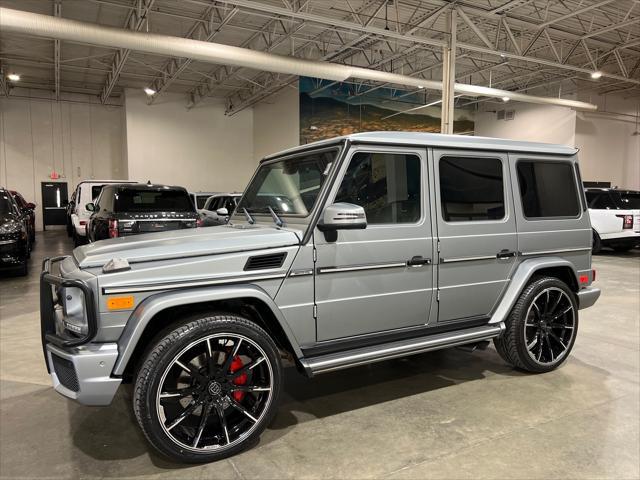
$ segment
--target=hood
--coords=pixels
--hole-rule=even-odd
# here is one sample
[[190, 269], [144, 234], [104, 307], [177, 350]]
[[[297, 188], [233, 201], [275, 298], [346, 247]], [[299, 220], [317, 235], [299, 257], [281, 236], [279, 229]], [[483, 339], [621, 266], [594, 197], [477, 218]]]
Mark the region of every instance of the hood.
[[81, 268], [100, 267], [113, 258], [123, 258], [131, 263], [220, 254], [296, 245], [300, 242], [302, 232], [290, 229], [280, 229], [271, 226], [257, 225], [224, 225], [221, 226], [168, 231], [104, 240], [76, 248], [73, 253], [76, 260]]

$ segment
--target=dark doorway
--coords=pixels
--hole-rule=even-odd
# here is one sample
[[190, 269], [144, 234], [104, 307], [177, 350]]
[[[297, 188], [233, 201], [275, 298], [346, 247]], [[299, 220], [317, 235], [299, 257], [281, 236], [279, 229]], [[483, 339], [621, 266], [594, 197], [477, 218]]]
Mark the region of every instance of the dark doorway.
[[66, 207], [68, 203], [68, 191], [66, 182], [41, 182], [43, 216], [43, 227], [46, 231], [46, 226], [59, 225], [66, 225]]

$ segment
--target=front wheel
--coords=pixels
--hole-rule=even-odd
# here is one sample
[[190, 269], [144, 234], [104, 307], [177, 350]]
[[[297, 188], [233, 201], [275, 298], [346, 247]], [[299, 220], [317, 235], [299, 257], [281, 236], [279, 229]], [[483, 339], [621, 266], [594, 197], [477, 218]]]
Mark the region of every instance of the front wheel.
[[556, 368], [566, 360], [574, 344], [578, 327], [578, 308], [575, 295], [563, 281], [552, 277], [542, 277], [534, 280], [524, 289], [506, 321], [506, 331], [494, 341], [496, 349], [503, 359], [514, 366], [527, 371], [538, 373], [547, 372]]
[[282, 386], [282, 369], [277, 348], [266, 332], [254, 323], [239, 316], [227, 314], [217, 314], [210, 316], [200, 316], [176, 328], [158, 341], [143, 362], [137, 376], [134, 392], [134, 411], [145, 436], [158, 451], [173, 460], [192, 463], [211, 462], [233, 455], [250, 445], [268, 425], [274, 416]]

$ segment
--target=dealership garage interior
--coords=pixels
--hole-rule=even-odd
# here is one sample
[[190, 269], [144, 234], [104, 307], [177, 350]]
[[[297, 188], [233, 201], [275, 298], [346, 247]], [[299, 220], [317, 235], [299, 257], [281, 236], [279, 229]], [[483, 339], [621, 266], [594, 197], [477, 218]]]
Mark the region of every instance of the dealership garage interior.
[[[0, 478], [640, 478], [640, 1], [631, 0], [0, 0]], [[558, 173], [540, 179], [551, 214], [528, 215], [522, 168], [530, 156], [542, 165], [568, 164], [569, 186]], [[522, 305], [530, 305], [522, 315], [525, 351], [544, 364], [544, 336], [550, 357], [537, 374], [505, 347]], [[361, 195], [320, 208], [351, 172]], [[499, 241], [516, 236], [513, 249], [478, 257], [478, 244]], [[467, 294], [448, 305], [447, 278], [457, 271]], [[399, 289], [424, 294], [418, 321], [401, 321], [417, 303]], [[537, 291], [545, 280], [558, 296], [539, 309]], [[360, 245], [322, 265], [323, 254], [350, 243]], [[455, 165], [460, 187], [443, 182], [445, 166]], [[483, 157], [498, 161], [498, 171], [475, 171]], [[427, 281], [432, 288], [398, 279], [399, 271]], [[533, 243], [521, 235], [536, 219], [540, 218]], [[428, 241], [430, 251], [417, 257], [407, 248]], [[368, 155], [360, 171], [340, 165]], [[456, 256], [447, 253], [452, 237], [463, 243]], [[410, 240], [410, 224], [427, 227]], [[492, 301], [485, 284], [501, 284]], [[526, 336], [530, 318], [541, 336]], [[159, 311], [173, 296], [184, 303]], [[341, 214], [351, 224], [330, 228]], [[510, 305], [504, 299], [522, 282]], [[504, 279], [490, 279], [498, 265]], [[192, 348], [202, 348], [185, 367]], [[366, 235], [383, 230], [382, 241]]]

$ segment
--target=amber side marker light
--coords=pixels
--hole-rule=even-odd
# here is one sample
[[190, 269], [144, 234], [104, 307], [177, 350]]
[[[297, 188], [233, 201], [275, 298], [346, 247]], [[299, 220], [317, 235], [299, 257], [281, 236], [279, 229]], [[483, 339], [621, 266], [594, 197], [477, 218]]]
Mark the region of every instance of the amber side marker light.
[[124, 297], [112, 297], [107, 300], [107, 309], [111, 310], [131, 309], [134, 305], [134, 296], [126, 296]]

